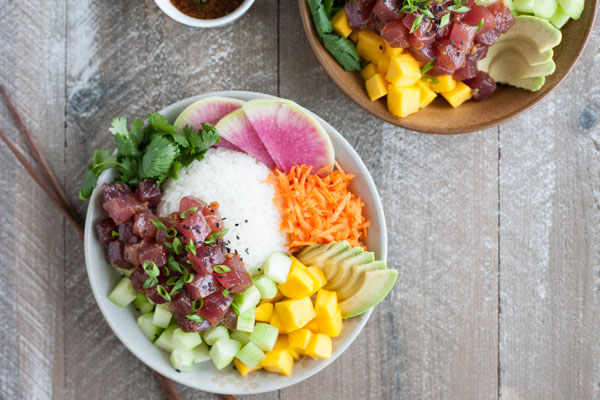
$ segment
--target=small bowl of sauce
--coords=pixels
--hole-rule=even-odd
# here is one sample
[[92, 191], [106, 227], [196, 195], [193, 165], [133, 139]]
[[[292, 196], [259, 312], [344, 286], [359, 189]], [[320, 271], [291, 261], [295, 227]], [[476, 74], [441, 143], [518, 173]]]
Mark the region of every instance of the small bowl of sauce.
[[250, 7], [254, 2], [254, 0], [155, 0], [155, 2], [160, 9], [171, 18], [185, 25], [197, 27], [207, 28], [223, 26], [233, 22], [242, 16]]

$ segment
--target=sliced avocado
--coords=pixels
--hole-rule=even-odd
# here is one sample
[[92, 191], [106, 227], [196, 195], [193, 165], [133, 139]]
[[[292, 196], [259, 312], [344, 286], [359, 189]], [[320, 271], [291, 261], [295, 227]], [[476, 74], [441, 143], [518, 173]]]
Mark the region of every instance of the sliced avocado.
[[488, 71], [489, 75], [494, 81], [525, 89], [532, 91], [537, 91], [542, 87], [545, 81], [545, 77], [524, 77], [525, 73], [522, 69], [527, 68], [538, 68], [538, 66], [534, 67], [529, 67], [521, 58], [521, 64], [513, 63], [515, 58], [502, 58], [496, 57], [492, 63]]
[[352, 296], [355, 292], [359, 290], [362, 285], [365, 278], [365, 273], [369, 271], [386, 269], [386, 265], [385, 261], [381, 260], [377, 260], [368, 264], [358, 265], [353, 267], [351, 276], [343, 286], [337, 290], [337, 295], [338, 301], [342, 301]]
[[369, 271], [365, 273], [365, 279], [359, 289], [350, 297], [338, 304], [344, 319], [362, 314], [382, 301], [392, 288], [397, 278], [398, 272], [392, 269], [379, 270]]
[[525, 59], [528, 65], [533, 66], [541, 65], [550, 61], [552, 61], [553, 55], [553, 50], [551, 49], [541, 53], [539, 53], [535, 47], [528, 42], [513, 39], [496, 43], [488, 48], [488, 52], [485, 58], [479, 61], [477, 65], [478, 69], [482, 71], [487, 71], [491, 63], [496, 56], [504, 52], [509, 50], [517, 52], [523, 59]]
[[539, 18], [534, 16], [520, 15], [515, 18], [515, 24], [505, 33], [499, 37], [497, 42], [514, 39], [527, 41], [533, 45], [539, 52], [544, 52], [558, 45], [562, 38], [561, 32], [553, 26], [545, 19]]
[[323, 261], [337, 254], [350, 247], [350, 244], [346, 241], [339, 242], [333, 242], [327, 245], [318, 248], [308, 254], [299, 260], [308, 266], [313, 265], [320, 266]]
[[562, 6], [558, 5], [555, 12], [550, 19], [550, 23], [558, 29], [560, 29], [568, 22], [570, 18], [564, 11], [561, 7]]
[[355, 256], [364, 252], [363, 248], [359, 247], [354, 248], [350, 248], [328, 259], [323, 263], [321, 268], [326, 277], [327, 281], [331, 280], [336, 274], [339, 266], [342, 261], [351, 257]]
[[307, 257], [307, 256], [321, 247], [325, 246], [324, 245], [320, 245], [316, 244], [318, 245], [313, 245], [307, 246], [295, 255], [296, 258], [302, 262], [303, 258]]
[[369, 263], [374, 261], [375, 257], [373, 252], [365, 252], [346, 259], [341, 262], [338, 266], [337, 271], [335, 275], [331, 280], [327, 282], [324, 288], [328, 290], [336, 290], [343, 286], [344, 283], [350, 278], [352, 271], [352, 267], [363, 264]]
[[556, 67], [554, 61], [550, 60], [543, 64], [532, 66], [528, 65], [526, 60], [518, 53], [512, 50], [507, 50], [495, 56], [487, 70], [491, 77], [491, 71], [494, 70], [496, 75], [505, 76], [513, 76], [517, 78], [531, 78], [547, 76], [553, 73]]
[[566, 15], [567, 14], [570, 18], [577, 20], [581, 15], [584, 8], [584, 0], [557, 0], [560, 6]]
[[555, 12], [558, 4], [556, 0], [535, 0], [533, 11], [534, 15], [541, 18], [550, 19]]

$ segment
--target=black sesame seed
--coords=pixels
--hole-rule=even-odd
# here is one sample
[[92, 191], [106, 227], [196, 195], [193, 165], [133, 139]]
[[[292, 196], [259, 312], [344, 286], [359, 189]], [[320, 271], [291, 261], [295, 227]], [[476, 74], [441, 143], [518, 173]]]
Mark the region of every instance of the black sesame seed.
[[460, 44], [463, 45], [465, 44], [464, 41], [460, 41]]
[[239, 240], [240, 240], [240, 238], [237, 234], [236, 236], [236, 239]]
[[246, 218], [245, 223], [248, 223], [248, 220]]

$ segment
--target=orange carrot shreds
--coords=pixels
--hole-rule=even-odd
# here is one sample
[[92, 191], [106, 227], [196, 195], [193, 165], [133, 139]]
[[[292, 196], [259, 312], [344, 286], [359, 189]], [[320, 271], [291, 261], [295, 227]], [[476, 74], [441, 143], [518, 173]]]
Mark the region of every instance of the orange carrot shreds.
[[363, 215], [364, 204], [360, 198], [347, 189], [354, 175], [345, 173], [336, 161], [336, 169], [324, 175], [318, 175], [310, 174], [312, 167], [305, 165], [298, 165], [293, 167], [288, 174], [274, 169], [266, 180], [275, 185], [275, 203], [282, 215], [280, 230], [288, 235], [288, 242], [287, 246], [292, 252], [309, 245], [316, 244], [325, 244], [335, 241], [347, 240], [354, 246], [364, 247], [364, 242], [367, 237], [367, 229], [370, 225]]

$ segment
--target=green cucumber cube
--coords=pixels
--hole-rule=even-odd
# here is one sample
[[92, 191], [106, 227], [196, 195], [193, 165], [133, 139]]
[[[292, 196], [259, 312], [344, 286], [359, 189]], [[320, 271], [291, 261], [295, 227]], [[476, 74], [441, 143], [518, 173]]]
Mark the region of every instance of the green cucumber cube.
[[202, 343], [202, 340], [198, 332], [184, 332], [181, 328], [177, 328], [174, 332], [172, 338], [172, 343], [175, 348], [181, 348], [190, 350]]
[[231, 339], [239, 341], [242, 345], [245, 345], [250, 342], [250, 333], [236, 330], [232, 333], [231, 333], [230, 337]]
[[235, 340], [227, 338], [220, 338], [212, 347], [209, 352], [210, 357], [217, 369], [221, 370], [229, 365], [233, 360], [236, 354], [241, 347], [241, 343]]
[[144, 294], [140, 293], [136, 293], [136, 298], [133, 303], [134, 307], [136, 307], [141, 314], [145, 314], [153, 311], [155, 306], [154, 303], [150, 302], [149, 300]]
[[174, 324], [163, 331], [162, 333], [154, 343], [157, 346], [171, 353], [175, 348], [172, 343], [172, 339], [174, 332], [178, 325]]
[[204, 362], [210, 360], [209, 351], [209, 350], [205, 343], [201, 343], [201, 344], [195, 347], [192, 351], [194, 355], [194, 363], [199, 363]]
[[278, 336], [278, 329], [275, 327], [265, 323], [257, 323], [255, 326], [253, 331], [250, 336], [250, 340], [259, 348], [264, 351], [271, 351], [273, 348]]
[[236, 330], [239, 331], [247, 332], [251, 333], [254, 329], [255, 317], [256, 311], [256, 307], [254, 306], [246, 310], [238, 315]]
[[264, 275], [269, 278], [278, 283], [284, 283], [287, 279], [292, 262], [292, 259], [283, 253], [275, 251], [268, 256], [263, 265]]
[[555, 12], [550, 19], [550, 23], [553, 25], [558, 29], [560, 29], [568, 22], [570, 18], [564, 11], [561, 7], [562, 6], [558, 5], [555, 11]]
[[253, 267], [249, 269], [248, 272], [252, 279], [258, 276], [262, 273], [262, 269], [259, 267]]
[[162, 304], [158, 304], [155, 309], [153, 323], [157, 326], [164, 328], [168, 327], [172, 317], [172, 315], [168, 309], [168, 303], [164, 303]]
[[236, 357], [243, 363], [250, 368], [253, 368], [259, 364], [266, 356], [264, 352], [253, 343], [251, 342], [242, 347], [236, 354]]
[[205, 343], [210, 346], [214, 345], [219, 339], [224, 338], [229, 338], [229, 333], [226, 327], [222, 325], [217, 326], [212, 328], [205, 332], [203, 338]]
[[134, 270], [134, 268], [129, 269], [125, 269], [117, 267], [114, 267], [117, 271], [118, 272], [122, 275], [126, 277], [130, 277]]
[[188, 349], [176, 348], [171, 352], [170, 359], [173, 366], [177, 371], [181, 371], [186, 372], [190, 370], [194, 362], [194, 355], [192, 351]]
[[263, 275], [254, 280], [254, 284], [259, 291], [262, 299], [269, 299], [274, 298], [278, 291], [278, 286], [273, 280]]
[[153, 317], [153, 313], [149, 313], [143, 314], [138, 317], [137, 322], [138, 325], [142, 331], [150, 341], [155, 341], [158, 337], [161, 332], [162, 332], [162, 328], [156, 326], [152, 323]]
[[115, 286], [108, 296], [108, 299], [112, 301], [116, 305], [120, 307], [125, 307], [136, 299], [136, 293], [131, 284], [131, 280], [127, 277], [123, 277]]
[[240, 314], [251, 308], [255, 306], [260, 302], [261, 296], [260, 292], [255, 286], [251, 286], [242, 293], [233, 295], [234, 301], [237, 307], [237, 312]]

